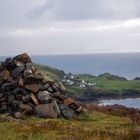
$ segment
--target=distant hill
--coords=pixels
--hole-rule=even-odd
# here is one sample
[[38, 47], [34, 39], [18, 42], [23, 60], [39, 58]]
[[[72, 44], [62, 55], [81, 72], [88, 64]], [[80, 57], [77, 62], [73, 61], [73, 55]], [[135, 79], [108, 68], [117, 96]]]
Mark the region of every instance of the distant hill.
[[[140, 80], [127, 80], [126, 78], [110, 74], [111, 73], [105, 73], [98, 76], [94, 76], [89, 74], [73, 74], [73, 79], [70, 80], [72, 80], [74, 84], [72, 85], [67, 84], [69, 83], [64, 83], [64, 85], [66, 88], [66, 94], [67, 94], [75, 98], [80, 97], [82, 97], [83, 100], [94, 100], [102, 98], [119, 98], [136, 97], [140, 97]], [[63, 70], [58, 70], [58, 69], [47, 66], [46, 65], [34, 64], [41, 72], [49, 76], [53, 79], [57, 81], [62, 81], [62, 80], [66, 74], [65, 73]], [[95, 84], [92, 86], [81, 87], [78, 85], [84, 80], [85, 83]]]

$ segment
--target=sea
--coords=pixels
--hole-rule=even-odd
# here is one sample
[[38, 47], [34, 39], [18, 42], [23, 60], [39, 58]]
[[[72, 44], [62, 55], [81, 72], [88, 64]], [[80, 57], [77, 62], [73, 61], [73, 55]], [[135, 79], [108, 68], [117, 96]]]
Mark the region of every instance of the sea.
[[129, 98], [127, 99], [117, 99], [103, 100], [100, 101], [99, 105], [112, 105], [117, 104], [122, 105], [128, 107], [140, 109], [140, 98]]
[[[112, 74], [122, 76], [127, 78], [128, 79], [133, 79], [136, 77], [140, 77], [140, 53], [115, 53], [111, 54], [92, 54], [84, 55], [86, 54], [80, 55], [31, 55], [32, 61], [35, 63], [42, 64], [57, 68], [57, 69], [64, 70], [65, 73], [83, 74], [89, 74], [97, 76], [104, 73], [108, 72]], [[6, 57], [13, 57], [11, 56], [0, 56], [0, 61], [4, 61]]]
[[[97, 76], [99, 75], [107, 72], [112, 74], [121, 76], [126, 78], [130, 80], [130, 79], [134, 79], [136, 77], [140, 77], [140, 53], [108, 53], [110, 54], [104, 53], [106, 54], [92, 54], [72, 55], [31, 55], [32, 61], [35, 63], [46, 65], [62, 70], [66, 73], [81, 74], [89, 74]], [[136, 98], [138, 99], [132, 99], [114, 100], [116, 101], [112, 100], [108, 101], [108, 100], [103, 101], [103, 103], [108, 104], [118, 104], [116, 103], [130, 107], [133, 107], [140, 108], [140, 98]], [[0, 61], [5, 61], [3, 60], [7, 57], [13, 57], [11, 56], [0, 56]]]
[[69, 73], [80, 74], [86, 74], [84, 73], [91, 74], [97, 76], [104, 73], [108, 72], [112, 74], [122, 76], [127, 78], [128, 79], [132, 79], [136, 77], [140, 77], [140, 53], [126, 53], [124, 54], [99, 54], [81, 55], [53, 55], [47, 56], [32, 56], [32, 60], [36, 63], [48, 65], [65, 71], [65, 73]]

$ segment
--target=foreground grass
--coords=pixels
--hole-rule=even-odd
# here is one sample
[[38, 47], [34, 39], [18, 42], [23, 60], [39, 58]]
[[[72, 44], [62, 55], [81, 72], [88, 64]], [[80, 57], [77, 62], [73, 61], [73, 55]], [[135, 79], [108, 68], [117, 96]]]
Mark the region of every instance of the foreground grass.
[[3, 140], [33, 140], [110, 140], [127, 139], [136, 139], [140, 137], [135, 138], [135, 135], [132, 134], [133, 130], [136, 126], [129, 118], [123, 117], [119, 117], [108, 115], [98, 112], [94, 112], [89, 115], [89, 117], [85, 116], [75, 117], [75, 118], [71, 120], [59, 119], [46, 119], [30, 118], [25, 121], [16, 121], [10, 122], [0, 123], [0, 139]]

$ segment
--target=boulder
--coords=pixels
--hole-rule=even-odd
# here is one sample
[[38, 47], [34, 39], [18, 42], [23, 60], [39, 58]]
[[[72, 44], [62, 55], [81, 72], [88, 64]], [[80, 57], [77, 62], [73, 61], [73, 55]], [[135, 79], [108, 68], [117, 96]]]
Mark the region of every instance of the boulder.
[[58, 114], [56, 105], [53, 103], [49, 103], [47, 104], [41, 104], [36, 106], [35, 108], [35, 112], [37, 116], [37, 117], [46, 118], [57, 118], [59, 114]]
[[32, 111], [33, 110], [31, 106], [26, 104], [21, 103], [20, 105], [19, 103], [19, 107], [21, 111]]
[[10, 78], [10, 72], [9, 71], [5, 69], [4, 71], [0, 72], [0, 81], [7, 80]]
[[39, 91], [39, 94], [38, 92], [37, 97], [40, 103], [47, 103], [51, 101], [52, 100], [51, 95], [52, 94], [47, 91]]
[[15, 78], [25, 70], [25, 67], [16, 67], [12, 72], [11, 76], [14, 78]]
[[41, 87], [41, 85], [39, 84], [26, 84], [25, 87], [26, 89], [34, 93], [37, 93]]
[[23, 114], [20, 112], [15, 112], [15, 118], [18, 119], [23, 119]]
[[59, 105], [60, 111], [63, 117], [67, 119], [71, 119], [73, 117], [74, 111], [67, 106], [68, 105], [61, 104]]
[[27, 53], [22, 54], [18, 55], [12, 59], [14, 60], [12, 61], [17, 61], [22, 62], [26, 64], [27, 63], [32, 63], [30, 58]]

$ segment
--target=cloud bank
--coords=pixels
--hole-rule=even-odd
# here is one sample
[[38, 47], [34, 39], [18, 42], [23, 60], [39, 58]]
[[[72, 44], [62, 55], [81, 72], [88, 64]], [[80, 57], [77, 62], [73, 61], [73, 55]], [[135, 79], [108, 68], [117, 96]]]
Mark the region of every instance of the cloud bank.
[[69, 54], [92, 53], [115, 52], [140, 52], [140, 46], [139, 48], [140, 40], [140, 0], [19, 0], [0, 0], [0, 50], [1, 54], [16, 54], [22, 52], [27, 52], [31, 54]]

